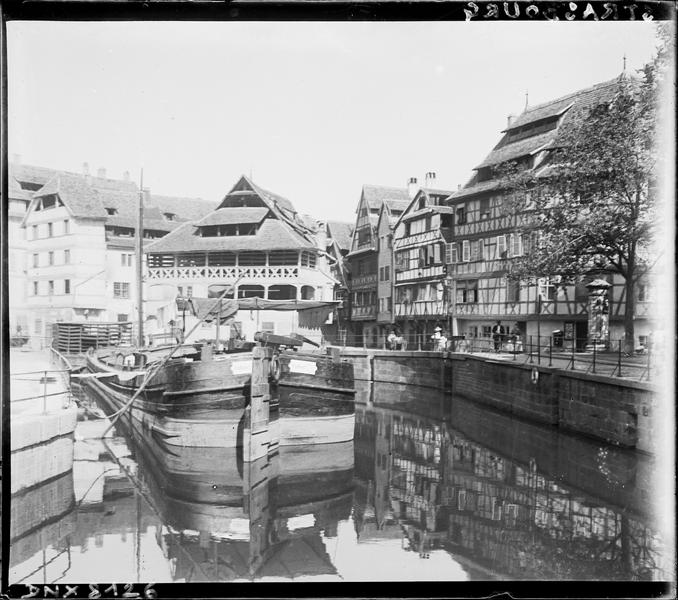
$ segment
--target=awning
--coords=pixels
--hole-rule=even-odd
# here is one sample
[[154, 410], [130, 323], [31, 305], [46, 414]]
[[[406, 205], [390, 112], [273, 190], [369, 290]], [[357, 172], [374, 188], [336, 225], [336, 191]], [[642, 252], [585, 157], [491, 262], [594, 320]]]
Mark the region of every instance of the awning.
[[177, 300], [177, 308], [180, 310], [187, 310], [194, 316], [201, 320], [209, 323], [215, 321], [218, 317], [220, 324], [223, 324], [229, 319], [236, 315], [238, 308], [237, 300], [225, 298], [218, 300], [214, 298], [197, 298], [193, 297], [187, 298], [178, 297]]
[[212, 322], [220, 315], [220, 324], [235, 315], [239, 309], [248, 310], [299, 311], [299, 325], [308, 328], [318, 328], [327, 321], [328, 317], [342, 301], [288, 300], [270, 300], [256, 297], [235, 299], [225, 298], [221, 300], [221, 312], [215, 298], [184, 298], [178, 297], [177, 306], [179, 310], [186, 310], [198, 318], [207, 322]]

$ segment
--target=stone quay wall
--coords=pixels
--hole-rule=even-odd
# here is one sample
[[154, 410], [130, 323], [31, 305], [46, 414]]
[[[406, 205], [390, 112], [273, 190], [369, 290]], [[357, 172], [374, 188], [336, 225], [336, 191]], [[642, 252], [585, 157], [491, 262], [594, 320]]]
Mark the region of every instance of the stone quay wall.
[[650, 453], [657, 452], [662, 439], [657, 434], [661, 417], [657, 415], [659, 390], [652, 384], [543, 366], [521, 364], [463, 353], [444, 353], [413, 351], [399, 352], [341, 347], [341, 357], [353, 364], [357, 390], [366, 382], [397, 383], [441, 389], [451, 389], [453, 396], [460, 396], [517, 417], [553, 426], [623, 447], [633, 448]]

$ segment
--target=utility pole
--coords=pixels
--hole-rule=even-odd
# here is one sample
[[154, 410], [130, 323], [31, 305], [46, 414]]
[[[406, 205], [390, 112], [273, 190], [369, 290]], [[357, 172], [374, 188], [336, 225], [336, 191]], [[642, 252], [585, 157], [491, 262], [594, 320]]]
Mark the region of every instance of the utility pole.
[[138, 339], [137, 341], [139, 348], [144, 347], [143, 322], [143, 293], [142, 289], [143, 279], [143, 202], [144, 198], [143, 179], [143, 167], [141, 170], [137, 225], [135, 250], [136, 254], [137, 302], [138, 324]]

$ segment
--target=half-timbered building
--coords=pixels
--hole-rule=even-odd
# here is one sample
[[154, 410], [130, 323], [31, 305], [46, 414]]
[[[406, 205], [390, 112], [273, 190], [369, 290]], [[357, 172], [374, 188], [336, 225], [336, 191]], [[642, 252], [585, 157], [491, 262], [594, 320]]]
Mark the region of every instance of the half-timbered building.
[[407, 201], [393, 201], [384, 201], [381, 208], [377, 224], [378, 272], [378, 285], [377, 289], [378, 301], [377, 323], [380, 327], [380, 337], [385, 340], [394, 321], [393, 304], [394, 261], [393, 252], [393, 230], [398, 220], [408, 205]]
[[436, 326], [446, 327], [448, 318], [448, 300], [445, 262], [447, 245], [451, 241], [452, 229], [452, 209], [443, 203], [452, 191], [432, 188], [420, 188], [396, 224], [393, 243], [394, 261], [394, 293], [393, 316], [405, 336], [418, 347], [428, 344]]
[[[528, 169], [541, 170], [547, 163], [550, 149], [558, 134], [579, 111], [612, 98], [619, 79], [614, 79], [537, 106], [527, 108], [517, 117], [510, 117], [499, 142], [478, 166], [468, 183], [448, 199], [447, 204], [454, 213], [453, 242], [448, 249], [451, 276], [450, 305], [454, 332], [469, 338], [490, 338], [492, 326], [496, 320], [501, 320], [506, 329], [517, 327], [525, 339], [551, 336], [554, 331], [563, 332], [565, 348], [575, 344], [581, 348], [587, 345], [591, 298], [589, 284], [595, 280], [605, 279], [608, 284], [610, 339], [623, 338], [624, 292], [623, 279], [610, 273], [588, 273], [575, 285], [561, 285], [559, 281], [537, 276], [530, 285], [507, 278], [510, 260], [528, 251], [529, 240], [520, 234], [522, 219], [529, 218], [529, 214], [516, 214], [511, 211], [498, 174], [500, 165], [513, 161]], [[641, 342], [651, 328], [649, 321], [648, 287], [640, 284], [636, 301], [637, 333]]]
[[353, 235], [350, 252], [347, 256], [351, 278], [351, 318], [352, 330], [350, 334], [352, 344], [375, 346], [379, 344], [379, 327], [377, 323], [378, 305], [378, 281], [379, 271], [377, 226], [382, 205], [386, 202], [400, 203], [410, 201], [407, 188], [400, 188], [370, 185], [364, 185], [356, 211], [357, 215]]
[[[263, 189], [243, 175], [226, 195], [216, 209], [201, 219], [184, 223], [166, 237], [155, 242], [147, 247], [147, 280], [150, 288], [156, 287], [172, 297], [180, 296], [208, 297], [212, 284], [235, 284], [237, 298], [259, 298], [271, 300], [333, 300], [336, 281], [330, 274], [324, 227], [314, 229], [308, 221], [300, 216], [288, 199]], [[300, 325], [297, 311], [252, 310], [239, 312], [224, 338], [242, 336], [251, 340], [255, 332], [287, 333], [305, 329]], [[314, 330], [304, 334], [317, 339], [321, 331], [314, 326]], [[198, 329], [196, 335], [210, 335]]]

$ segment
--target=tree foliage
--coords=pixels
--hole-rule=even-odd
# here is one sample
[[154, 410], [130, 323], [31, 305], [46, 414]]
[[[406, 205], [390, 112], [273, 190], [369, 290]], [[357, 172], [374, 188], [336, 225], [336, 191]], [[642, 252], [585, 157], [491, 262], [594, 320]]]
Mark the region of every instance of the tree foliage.
[[633, 78], [624, 74], [598, 94], [595, 102], [573, 107], [565, 117], [550, 148], [543, 153], [541, 162], [527, 168], [516, 163], [503, 165], [500, 172], [509, 199], [505, 209], [514, 217], [516, 227], [527, 241], [524, 256], [512, 261], [509, 274], [511, 278], [525, 280], [537, 276], [560, 276], [563, 282], [572, 283], [584, 275], [602, 271], [618, 273], [625, 279], [626, 297], [625, 331], [627, 343], [633, 344], [634, 285], [653, 267], [652, 243], [656, 226], [657, 209], [654, 191], [656, 185], [658, 154], [656, 141], [657, 131], [658, 89], [671, 63], [666, 37], [654, 60]]

